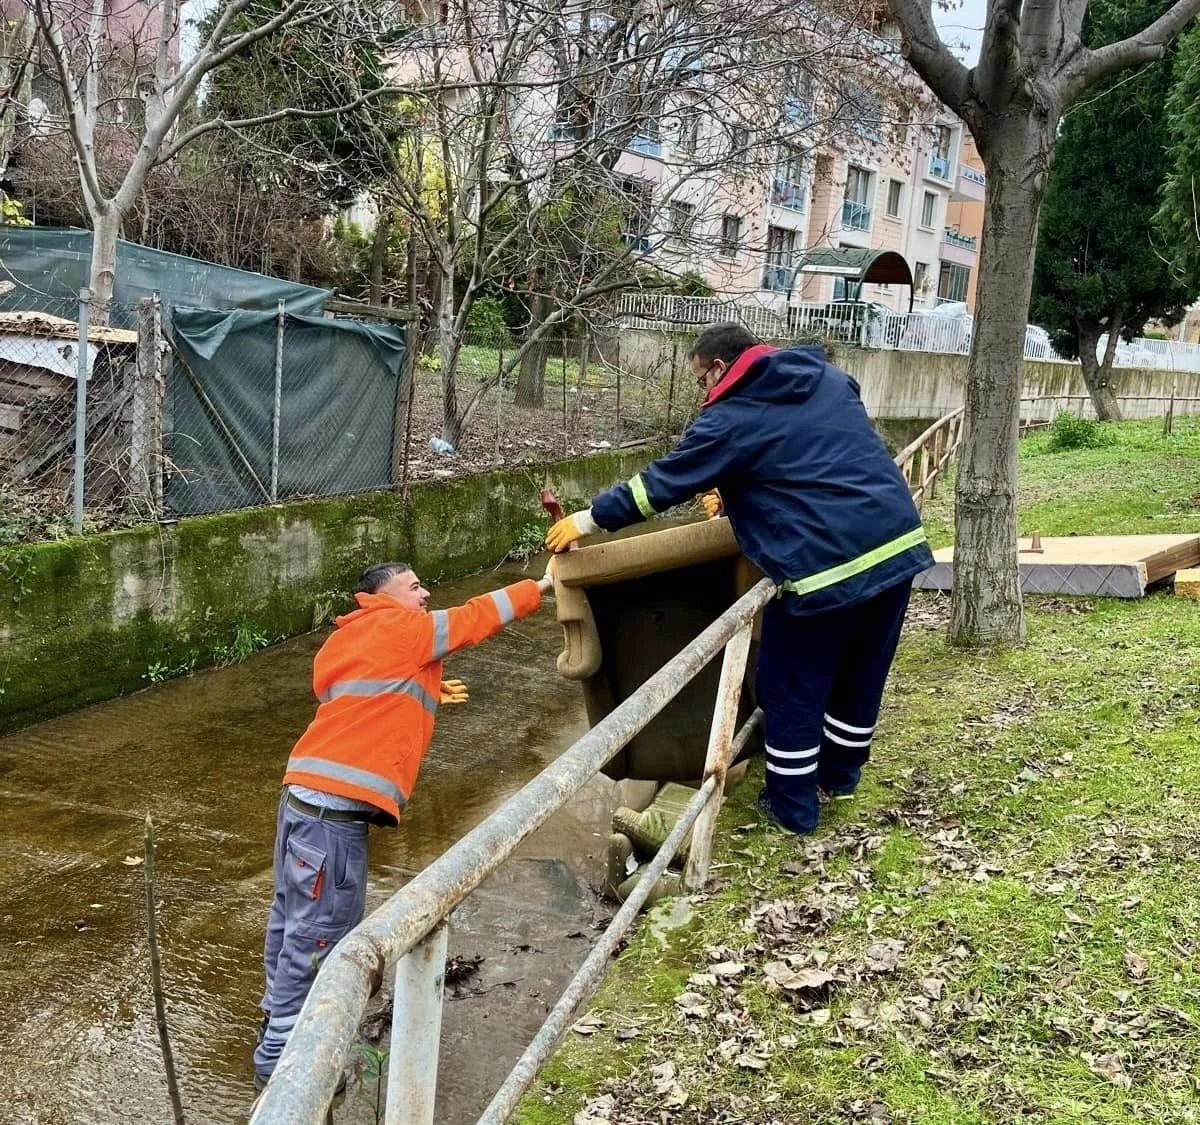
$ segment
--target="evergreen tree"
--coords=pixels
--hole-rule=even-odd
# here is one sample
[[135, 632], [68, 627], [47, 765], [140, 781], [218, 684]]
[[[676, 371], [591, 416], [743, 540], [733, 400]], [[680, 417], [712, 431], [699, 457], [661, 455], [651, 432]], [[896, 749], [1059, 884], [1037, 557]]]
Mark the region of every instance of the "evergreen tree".
[[1187, 283], [1193, 292], [1200, 288], [1200, 25], [1195, 25], [1181, 37], [1172, 64], [1172, 83], [1164, 108], [1169, 152], [1169, 171], [1161, 192], [1161, 204], [1156, 217], [1164, 245], [1177, 275]]
[[[1080, 359], [1084, 379], [1099, 418], [1118, 419], [1121, 413], [1110, 375], [1118, 337], [1135, 337], [1150, 318], [1173, 324], [1181, 318], [1190, 294], [1168, 262], [1154, 223], [1158, 192], [1169, 168], [1168, 129], [1164, 107], [1170, 83], [1169, 60], [1151, 63], [1132, 75], [1116, 76], [1093, 91], [1064, 117], [1039, 225], [1031, 316], [1054, 333], [1055, 344], [1063, 354]], [[1119, 40], [1157, 18], [1166, 7], [1160, 2], [1093, 0], [1084, 23], [1084, 41], [1093, 48]], [[1099, 338], [1108, 333], [1103, 359], [1097, 357]]]

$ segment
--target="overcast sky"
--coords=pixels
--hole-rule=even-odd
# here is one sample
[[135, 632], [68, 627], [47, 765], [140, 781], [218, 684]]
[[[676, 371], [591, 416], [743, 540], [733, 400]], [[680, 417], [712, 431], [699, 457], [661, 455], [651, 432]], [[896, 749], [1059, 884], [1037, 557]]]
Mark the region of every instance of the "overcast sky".
[[934, 20], [941, 37], [967, 65], [973, 66], [977, 60], [986, 16], [986, 0], [959, 0], [957, 6], [947, 12], [934, 5]]

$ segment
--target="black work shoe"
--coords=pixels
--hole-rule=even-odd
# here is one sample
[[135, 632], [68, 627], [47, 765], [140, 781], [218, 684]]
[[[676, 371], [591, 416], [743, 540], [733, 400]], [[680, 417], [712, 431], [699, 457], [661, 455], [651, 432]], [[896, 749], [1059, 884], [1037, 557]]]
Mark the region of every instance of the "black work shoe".
[[270, 1013], [264, 1013], [257, 1031], [256, 1038], [256, 1044], [261, 1045], [264, 1039], [270, 1020]]

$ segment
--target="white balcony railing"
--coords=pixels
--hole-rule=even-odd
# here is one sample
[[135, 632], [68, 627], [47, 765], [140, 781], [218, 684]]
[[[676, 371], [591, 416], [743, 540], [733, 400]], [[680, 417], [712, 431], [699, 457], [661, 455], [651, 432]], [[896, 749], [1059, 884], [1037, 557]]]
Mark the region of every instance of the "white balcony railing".
[[868, 206], [862, 203], [850, 200], [845, 200], [843, 205], [842, 220], [842, 228], [863, 231], [868, 231], [871, 225], [872, 209]]

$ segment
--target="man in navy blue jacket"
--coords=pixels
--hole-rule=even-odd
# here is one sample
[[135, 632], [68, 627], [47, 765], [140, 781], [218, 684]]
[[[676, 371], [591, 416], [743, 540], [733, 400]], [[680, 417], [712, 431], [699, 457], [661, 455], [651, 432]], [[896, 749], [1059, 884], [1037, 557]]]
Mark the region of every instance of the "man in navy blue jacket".
[[557, 552], [597, 530], [613, 531], [662, 512], [704, 491], [715, 489], [744, 555], [780, 587], [780, 595], [764, 609], [756, 685], [767, 747], [766, 784], [758, 803], [765, 816], [796, 833], [810, 833], [818, 823], [818, 787], [834, 798], [852, 795], [868, 757], [886, 679], [895, 653], [913, 576], [933, 565], [924, 530], [905, 481], [869, 421], [853, 379], [827, 362], [821, 346], [802, 346], [780, 350], [759, 343], [739, 324], [718, 324], [703, 331], [688, 356], [704, 396], [701, 412], [675, 449], [629, 480], [597, 496], [590, 507], [552, 525], [546, 543]]

